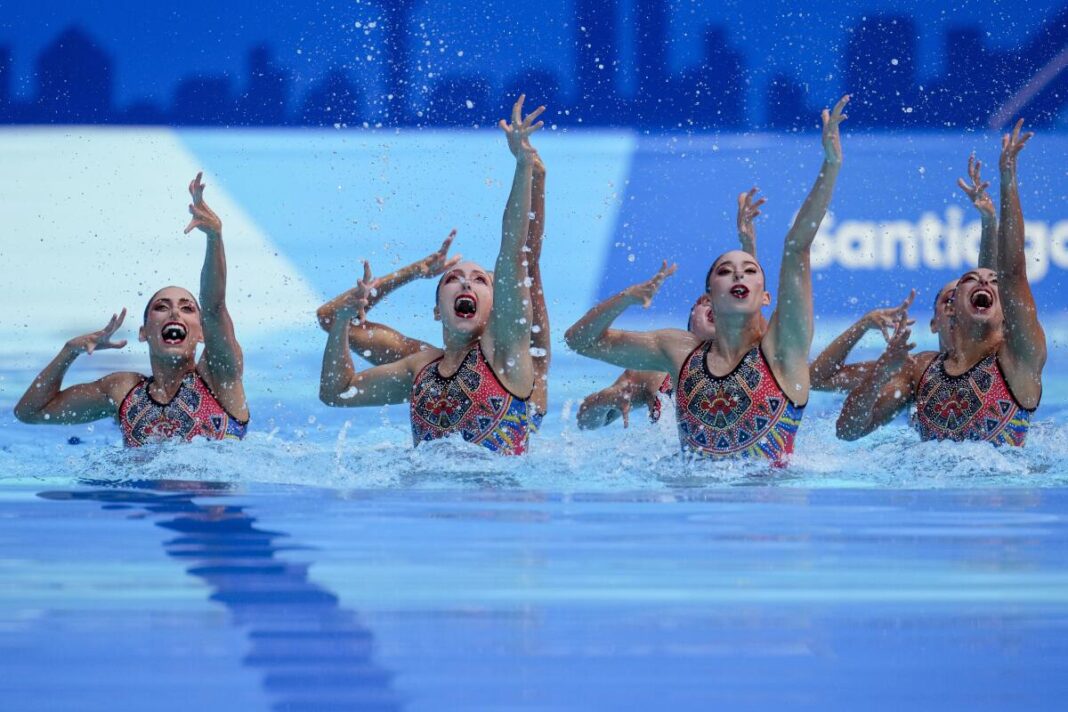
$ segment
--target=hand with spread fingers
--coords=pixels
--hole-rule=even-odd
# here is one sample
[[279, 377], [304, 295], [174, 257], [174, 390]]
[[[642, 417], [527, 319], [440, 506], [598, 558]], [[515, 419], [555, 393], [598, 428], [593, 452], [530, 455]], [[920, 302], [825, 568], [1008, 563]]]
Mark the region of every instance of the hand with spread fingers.
[[420, 276], [424, 278], [432, 278], [440, 276], [463, 260], [461, 255], [448, 256], [448, 252], [458, 231], [454, 228], [445, 239], [440, 248], [415, 264], [415, 268]]
[[202, 183], [202, 172], [198, 172], [194, 180], [190, 182], [189, 191], [193, 201], [189, 206], [189, 211], [192, 217], [184, 231], [186, 235], [194, 229], [199, 229], [207, 235], [217, 237], [221, 235], [222, 226], [220, 218], [208, 207], [203, 198], [203, 194], [206, 184]]
[[885, 371], [892, 372], [901, 369], [909, 357], [909, 352], [917, 345], [909, 341], [911, 331], [907, 313], [902, 313], [898, 318], [894, 331], [888, 340], [886, 350], [879, 360], [879, 364]]
[[338, 317], [349, 320], [356, 317], [362, 321], [365, 317], [365, 313], [370, 300], [377, 291], [377, 280], [373, 278], [369, 261], [364, 260], [363, 265], [363, 277], [357, 281], [356, 287], [344, 293], [339, 299], [336, 306], [336, 313]]
[[639, 303], [645, 308], [649, 307], [665, 280], [677, 271], [677, 264], [669, 265], [665, 259], [661, 267], [653, 277], [646, 281], [627, 288], [624, 293], [632, 303]]
[[1002, 149], [999, 160], [999, 167], [1002, 172], [1009, 171], [1015, 172], [1016, 167], [1017, 157], [1028, 141], [1034, 136], [1034, 132], [1029, 131], [1021, 134], [1022, 128], [1025, 120], [1021, 118], [1015, 125], [1011, 133], [1005, 134], [1002, 139]]
[[524, 117], [522, 111], [525, 100], [525, 95], [521, 95], [512, 107], [511, 124], [503, 119], [498, 123], [506, 136], [509, 149], [520, 163], [533, 162], [535, 152], [529, 140], [531, 134], [543, 127], [543, 121], [534, 122], [545, 110], [545, 106], [540, 106]]
[[95, 350], [120, 349], [126, 346], [127, 340], [112, 341], [111, 337], [121, 327], [126, 315], [126, 310], [124, 307], [119, 314], [114, 314], [104, 328], [72, 339], [67, 342], [67, 347], [76, 353], [85, 353], [91, 355]]
[[[867, 330], [877, 329], [881, 332], [885, 340], [889, 343], [896, 327], [902, 316], [907, 317], [909, 309], [916, 295], [915, 289], [912, 289], [906, 299], [899, 306], [872, 310], [862, 319]], [[907, 320], [907, 326], [914, 324], [914, 320]]]
[[989, 181], [982, 181], [981, 176], [982, 161], [977, 161], [973, 152], [968, 161], [968, 182], [963, 178], [958, 178], [958, 185], [976, 208], [985, 218], [996, 218], [996, 209], [993, 201], [986, 191], [990, 185]]
[[836, 104], [832, 110], [824, 109], [821, 114], [822, 120], [822, 141], [825, 152], [825, 160], [835, 165], [842, 165], [842, 151], [839, 127], [842, 121], [846, 120], [848, 116], [842, 112], [850, 99], [850, 95], [844, 95]]
[[756, 257], [756, 231], [754, 222], [755, 218], [761, 214], [760, 207], [766, 202], [766, 198], [762, 197], [755, 199], [759, 189], [755, 187], [738, 195], [737, 225], [738, 235], [742, 250]]

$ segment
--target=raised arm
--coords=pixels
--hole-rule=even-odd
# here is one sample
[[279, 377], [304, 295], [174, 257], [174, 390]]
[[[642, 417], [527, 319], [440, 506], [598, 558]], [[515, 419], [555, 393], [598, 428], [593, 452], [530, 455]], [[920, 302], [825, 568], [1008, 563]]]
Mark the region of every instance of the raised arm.
[[540, 265], [545, 223], [545, 190], [546, 170], [539, 154], [535, 152], [533, 157], [532, 172], [531, 209], [526, 246], [527, 252], [528, 271], [531, 282], [531, 301], [532, 313], [531, 342], [534, 376], [534, 390], [531, 397], [540, 412], [546, 413], [548, 396], [548, 375], [551, 359], [551, 342], [549, 321], [544, 294]]
[[535, 120], [545, 109], [541, 106], [523, 118], [522, 111], [525, 96], [521, 95], [513, 107], [510, 124], [502, 119], [499, 124], [506, 136], [509, 149], [516, 159], [516, 163], [512, 186], [503, 215], [501, 244], [495, 265], [493, 307], [487, 328], [492, 346], [491, 358], [495, 372], [509, 385], [524, 392], [534, 379], [530, 347], [532, 312], [526, 245], [530, 220], [533, 159], [534, 150], [529, 141], [529, 136], [543, 125]]
[[958, 178], [958, 185], [981, 215], [981, 228], [982, 226], [978, 267], [996, 270], [997, 262], [998, 222], [994, 203], [986, 191], [990, 184], [981, 179], [981, 162], [976, 160], [974, 154], [969, 157], [968, 166], [968, 181], [962, 178]]
[[760, 215], [760, 207], [766, 202], [766, 198], [762, 197], [755, 199], [759, 189], [754, 187], [748, 191], [738, 195], [737, 224], [738, 236], [741, 249], [756, 258], [757, 254], [757, 241], [756, 230], [754, 221], [756, 217]]
[[409, 397], [416, 372], [417, 362], [425, 364], [429, 355], [416, 354], [388, 364], [376, 366], [359, 373], [354, 368], [348, 342], [347, 324], [367, 305], [367, 293], [364, 288], [366, 283], [361, 280], [355, 289], [348, 292], [349, 296], [337, 305], [334, 323], [329, 331], [321, 368], [320, 399], [324, 404], [337, 407], [353, 407], [402, 403]]
[[75, 385], [62, 390], [62, 381], [67, 371], [81, 353], [91, 354], [97, 350], [124, 348], [126, 340], [112, 341], [112, 337], [124, 320], [126, 313], [124, 308], [121, 313], [113, 315], [103, 329], [72, 339], [66, 343], [59, 353], [37, 376], [14, 408], [15, 417], [24, 423], [35, 424], [79, 424], [114, 416], [117, 411], [120, 394], [134, 385], [138, 376], [130, 373], [113, 374], [89, 383]]
[[188, 186], [193, 202], [188, 206], [192, 217], [184, 232], [188, 233], [197, 228], [206, 235], [206, 252], [201, 274], [200, 293], [201, 321], [204, 337], [204, 350], [200, 364], [202, 372], [221, 404], [231, 413], [239, 417], [247, 416], [247, 405], [242, 381], [243, 369], [243, 354], [235, 336], [234, 326], [226, 305], [226, 288], [227, 270], [221, 220], [204, 202], [203, 195], [206, 186], [202, 181], [202, 172]]
[[[366, 310], [371, 309], [393, 291], [418, 278], [436, 278], [460, 262], [461, 256], [448, 257], [448, 253], [457, 231], [453, 229], [439, 248], [427, 256], [374, 281], [373, 289], [366, 297]], [[321, 305], [316, 312], [321, 327], [325, 332], [330, 330], [338, 306], [348, 298], [355, 287]], [[365, 272], [368, 263], [364, 260]], [[363, 320], [364, 314], [358, 316]]]
[[1005, 341], [998, 355], [1009, 386], [1024, 408], [1036, 408], [1041, 395], [1041, 374], [1047, 355], [1045, 334], [1038, 320], [1036, 304], [1027, 278], [1025, 248], [1025, 229], [1017, 182], [1017, 156], [1034, 133], [1021, 133], [1023, 119], [1017, 122], [1011, 134], [1004, 135], [999, 163], [1001, 188], [1001, 217], [998, 236], [997, 270], [999, 293], [1003, 308]]
[[448, 259], [447, 252], [455, 235], [454, 229], [438, 250], [424, 258], [382, 278], [372, 279], [369, 262], [364, 260], [364, 276], [358, 286], [344, 292], [318, 308], [317, 317], [322, 330], [329, 332], [332, 327], [337, 309], [359, 289], [364, 291], [360, 302], [366, 305], [358, 315], [358, 323], [351, 323], [349, 329], [349, 347], [375, 365], [393, 362], [403, 357], [433, 348], [425, 342], [407, 336], [389, 326], [368, 321], [365, 313], [392, 291], [418, 277], [429, 278], [438, 276], [457, 264], [461, 259], [459, 255]]
[[631, 286], [593, 308], [565, 333], [565, 341], [572, 350], [586, 356], [631, 369], [671, 372], [675, 370], [671, 353], [673, 344], [681, 344], [682, 348], [696, 348], [699, 342], [693, 334], [682, 330], [670, 329], [642, 332], [628, 331], [610, 328], [615, 319], [631, 305], [639, 304], [647, 308], [667, 277], [676, 272], [677, 264], [669, 266], [665, 260], [660, 269], [650, 280]]
[[813, 333], [813, 311], [810, 248], [829, 205], [842, 162], [842, 153], [839, 130], [840, 123], [847, 118], [843, 111], [850, 98], [847, 94], [839, 100], [832, 111], [822, 111], [822, 141], [825, 155], [817, 179], [786, 236], [780, 270], [777, 305], [765, 337], [765, 342], [772, 367], [787, 386], [788, 394], [796, 402], [806, 402], [808, 394], [808, 356]]
[[858, 387], [874, 366], [874, 362], [864, 362], [848, 365], [844, 363], [850, 352], [868, 331], [878, 329], [888, 342], [902, 313], [906, 313], [915, 297], [915, 290], [911, 290], [910, 294], [902, 304], [896, 307], [872, 310], [843, 332], [826, 347], [809, 367], [811, 389], [822, 391], [835, 391], [846, 392]]
[[837, 437], [844, 440], [857, 440], [888, 422], [915, 398], [915, 378], [908, 351], [916, 345], [908, 342], [911, 332], [908, 326], [908, 314], [902, 314], [884, 352], [858, 387], [849, 393], [836, 424]]

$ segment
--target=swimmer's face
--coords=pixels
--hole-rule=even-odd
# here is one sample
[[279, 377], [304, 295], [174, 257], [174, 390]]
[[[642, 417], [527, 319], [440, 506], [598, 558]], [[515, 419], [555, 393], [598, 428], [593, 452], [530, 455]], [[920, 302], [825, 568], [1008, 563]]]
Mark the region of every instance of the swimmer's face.
[[761, 307], [770, 305], [770, 294], [766, 292], [763, 272], [753, 256], [741, 250], [735, 250], [726, 253], [716, 260], [708, 277], [707, 292], [713, 312], [717, 315], [759, 313]]
[[708, 294], [703, 294], [695, 303], [692, 308], [689, 317], [689, 330], [702, 341], [707, 341], [712, 340], [715, 336], [715, 322], [710, 299]]
[[185, 289], [178, 287], [165, 287], [152, 296], [146, 310], [145, 321], [139, 332], [139, 340], [148, 343], [150, 354], [180, 357], [190, 357], [195, 355], [197, 344], [203, 340], [200, 309], [193, 295]]
[[934, 311], [930, 324], [931, 332], [937, 334], [944, 341], [949, 340], [952, 324], [952, 307], [958, 280], [952, 280], [942, 287], [936, 299]]
[[492, 275], [475, 262], [461, 262], [444, 274], [440, 280], [435, 309], [435, 318], [441, 320], [446, 328], [454, 331], [471, 334], [480, 334], [485, 328], [493, 306], [493, 286]]
[[984, 323], [999, 326], [1003, 318], [996, 272], [986, 268], [978, 268], [967, 272], [958, 280], [950, 310], [955, 323]]

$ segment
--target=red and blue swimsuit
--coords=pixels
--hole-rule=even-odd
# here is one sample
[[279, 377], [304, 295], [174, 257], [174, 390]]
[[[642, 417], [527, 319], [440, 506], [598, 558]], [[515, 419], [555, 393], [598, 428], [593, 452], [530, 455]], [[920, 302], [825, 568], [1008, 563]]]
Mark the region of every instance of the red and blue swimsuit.
[[191, 371], [183, 379], [174, 397], [166, 404], [157, 403], [147, 391], [152, 378], [145, 378], [128, 392], [120, 405], [118, 418], [123, 434], [124, 444], [128, 447], [139, 447], [146, 444], [175, 438], [189, 441], [198, 436], [216, 440], [229, 438], [242, 439], [246, 435], [248, 422], [239, 420], [228, 413], [211, 392], [207, 385], [196, 371]]
[[950, 376], [945, 370], [946, 353], [940, 353], [930, 364], [920, 379], [916, 399], [917, 407], [913, 423], [923, 440], [988, 441], [998, 445], [1023, 446], [1025, 441], [1033, 411], [1022, 407], [1007, 384], [995, 354], [991, 354], [960, 376]]
[[776, 380], [760, 347], [754, 346], [732, 372], [722, 377], [713, 376], [707, 368], [707, 354], [712, 344], [709, 340], [694, 350], [683, 364], [678, 377], [675, 398], [678, 430], [682, 451], [709, 457], [765, 458], [777, 464], [784, 464], [786, 458], [793, 450], [794, 440], [805, 406], [792, 403]]
[[480, 346], [476, 345], [465, 357], [457, 371], [452, 376], [443, 376], [438, 369], [443, 357], [436, 359], [423, 368], [414, 380], [410, 404], [410, 414], [414, 444], [448, 437], [458, 433], [466, 441], [479, 444], [494, 452], [511, 455], [523, 454], [527, 449], [530, 432], [536, 430], [540, 418], [529, 399], [515, 396], [503, 385], [482, 353]]

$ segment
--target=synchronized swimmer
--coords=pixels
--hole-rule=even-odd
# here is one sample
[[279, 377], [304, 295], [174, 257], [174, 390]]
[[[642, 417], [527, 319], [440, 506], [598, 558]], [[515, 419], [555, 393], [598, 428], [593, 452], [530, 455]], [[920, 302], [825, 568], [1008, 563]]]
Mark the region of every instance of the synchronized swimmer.
[[[1040, 400], [1046, 342], [1026, 273], [1023, 217], [1016, 177], [1018, 155], [1033, 134], [1022, 132], [1022, 120], [1003, 138], [1000, 159], [1000, 220], [974, 155], [959, 186], [982, 216], [979, 264], [937, 291], [930, 328], [938, 337], [938, 350], [913, 353], [909, 313], [915, 290], [898, 306], [871, 310], [808, 362], [814, 326], [810, 248], [831, 201], [843, 159], [840, 130], [848, 95], [822, 114], [823, 164], [784, 241], [776, 307], [767, 320], [761, 310], [772, 302], [757, 254], [755, 219], [765, 201], [754, 188], [738, 196], [738, 249], [727, 251], [711, 262], [703, 292], [692, 305], [686, 330], [623, 331], [611, 325], [632, 304], [647, 307], [675, 268], [666, 261], [651, 279], [632, 286], [593, 308], [566, 332], [566, 344], [577, 353], [626, 368], [614, 384], [585, 398], [577, 414], [580, 429], [603, 427], [620, 418], [627, 427], [633, 407], [648, 407], [651, 419], [659, 419], [663, 399], [673, 399], [681, 451], [703, 458], [743, 457], [787, 464], [812, 389], [847, 393], [837, 424], [838, 437], [849, 441], [863, 437], [913, 405], [911, 422], [923, 440], [988, 441], [998, 445], [1024, 445], [1031, 417]], [[545, 220], [545, 165], [531, 141], [544, 106], [524, 116], [522, 95], [501, 127], [515, 161], [515, 173], [503, 215], [500, 247], [493, 271], [449, 253], [456, 231], [429, 255], [382, 278], [375, 278], [367, 261], [358, 284], [318, 308], [319, 323], [328, 334], [320, 376], [320, 399], [328, 406], [351, 407], [408, 403], [414, 444], [455, 436], [499, 454], [523, 455], [547, 410], [551, 342], [540, 264]], [[200, 173], [190, 184], [192, 219], [184, 231], [200, 230], [208, 238], [198, 301], [187, 289], [168, 285], [151, 296], [138, 335], [148, 345], [151, 375], [120, 371], [88, 383], [62, 388], [64, 376], [79, 354], [125, 347], [126, 341], [112, 339], [127, 315], [124, 308], [103, 329], [71, 339], [31, 384], [14, 409], [17, 418], [25, 423], [74, 424], [115, 417], [130, 448], [167, 439], [243, 439], [250, 421], [243, 383], [243, 357], [226, 304], [226, 268], [221, 219], [205, 204]], [[392, 291], [419, 278], [438, 278], [433, 315], [442, 325], [443, 347], [436, 347], [366, 317]], [[865, 334], [876, 329], [887, 340], [886, 351], [875, 361], [845, 364], [849, 354]], [[372, 367], [357, 372], [351, 352], [364, 357]]]

